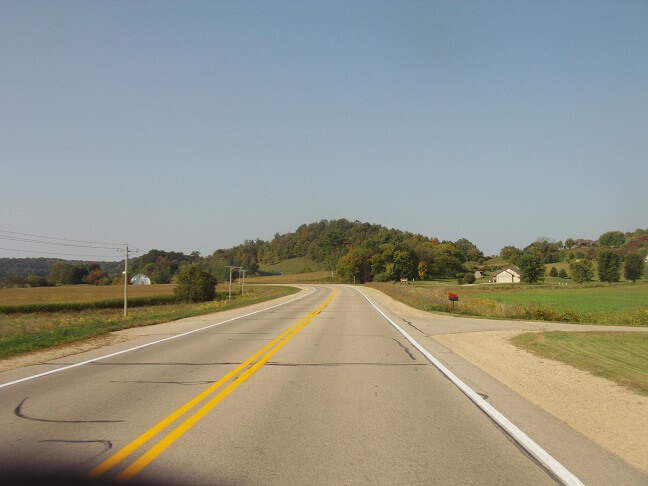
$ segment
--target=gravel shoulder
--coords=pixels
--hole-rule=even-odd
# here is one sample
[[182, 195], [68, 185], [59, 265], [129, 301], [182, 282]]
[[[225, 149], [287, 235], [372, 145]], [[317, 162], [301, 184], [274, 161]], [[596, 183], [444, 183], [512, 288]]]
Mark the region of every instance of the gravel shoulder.
[[557, 361], [542, 359], [511, 344], [509, 339], [525, 331], [562, 330], [633, 331], [646, 333], [648, 329], [605, 326], [590, 326], [540, 322], [505, 321], [437, 315], [411, 308], [374, 289], [362, 288], [372, 299], [389, 309], [405, 321], [412, 320], [422, 333], [458, 355], [602, 447], [643, 472], [648, 472], [648, 399], [605, 379], [600, 378]]

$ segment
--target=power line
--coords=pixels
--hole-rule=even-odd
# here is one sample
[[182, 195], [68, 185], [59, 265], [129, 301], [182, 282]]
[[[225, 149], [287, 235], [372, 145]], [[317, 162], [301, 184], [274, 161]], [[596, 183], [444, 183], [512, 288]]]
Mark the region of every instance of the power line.
[[63, 253], [49, 252], [45, 252], [25, 250], [21, 250], [9, 248], [0, 248], [0, 250], [20, 252], [40, 254], [49, 255], [59, 255], [79, 257], [83, 257], [106, 258], [113, 258], [118, 255], [103, 255], [75, 254]]
[[98, 242], [92, 241], [79, 240], [59, 238], [40, 235], [28, 234], [3, 230], [0, 229], [0, 233], [5, 233], [18, 235], [23, 236], [28, 236], [36, 238], [42, 238], [61, 241], [67, 241], [77, 243], [84, 243], [91, 244], [106, 245], [123, 246], [123, 244], [117, 243]]
[[105, 249], [118, 250], [118, 247], [111, 247], [88, 245], [84, 245], [68, 243], [61, 243], [50, 241], [39, 240], [24, 238], [10, 236], [6, 236], [0, 235], [0, 239], [23, 242], [41, 244], [70, 247], [86, 248], [99, 249]]

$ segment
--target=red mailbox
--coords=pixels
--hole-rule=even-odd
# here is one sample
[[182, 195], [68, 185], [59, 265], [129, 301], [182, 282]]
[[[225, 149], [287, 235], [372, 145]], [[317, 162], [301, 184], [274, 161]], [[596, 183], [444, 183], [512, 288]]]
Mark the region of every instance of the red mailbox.
[[452, 303], [452, 311], [454, 311], [455, 304], [459, 299], [458, 295], [454, 293], [448, 293], [448, 297], [449, 299]]

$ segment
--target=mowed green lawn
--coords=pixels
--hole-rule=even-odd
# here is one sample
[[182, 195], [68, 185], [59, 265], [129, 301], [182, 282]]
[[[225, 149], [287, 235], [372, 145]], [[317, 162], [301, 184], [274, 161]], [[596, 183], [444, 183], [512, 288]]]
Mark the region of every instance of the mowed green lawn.
[[503, 291], [479, 292], [474, 296], [505, 303], [526, 306], [533, 305], [545, 308], [552, 308], [560, 310], [572, 310], [585, 313], [616, 312], [644, 307], [648, 307], [648, 285], [616, 285], [611, 286], [570, 289], [526, 289], [522, 290], [510, 289]]
[[515, 345], [527, 350], [540, 357], [553, 359], [592, 373], [594, 375], [611, 380], [636, 392], [643, 395], [648, 395], [648, 333], [614, 332], [580, 332], [548, 331], [537, 333], [527, 332], [512, 338], [511, 342]]

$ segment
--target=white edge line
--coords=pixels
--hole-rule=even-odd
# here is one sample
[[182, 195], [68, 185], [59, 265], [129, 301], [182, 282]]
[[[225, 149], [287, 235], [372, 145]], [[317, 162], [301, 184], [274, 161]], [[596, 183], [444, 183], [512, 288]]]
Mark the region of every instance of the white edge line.
[[444, 375], [514, 440], [545, 468], [564, 484], [571, 486], [585, 486], [582, 482], [565, 467], [491, 405], [467, 385], [424, 348], [374, 304], [364, 292], [356, 289], [378, 312], [418, 350]]
[[246, 314], [203, 327], [168, 337], [113, 353], [88, 360], [48, 371], [26, 377], [2, 384], [0, 384], [0, 388], [6, 387], [23, 382], [84, 365], [126, 353], [188, 335], [208, 329], [222, 324], [240, 319], [269, 310], [278, 307], [294, 302], [310, 295], [317, 290], [314, 288], [307, 288], [311, 291], [306, 294], [291, 300], [265, 308]]

